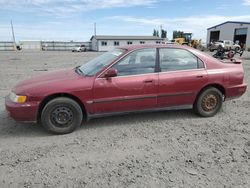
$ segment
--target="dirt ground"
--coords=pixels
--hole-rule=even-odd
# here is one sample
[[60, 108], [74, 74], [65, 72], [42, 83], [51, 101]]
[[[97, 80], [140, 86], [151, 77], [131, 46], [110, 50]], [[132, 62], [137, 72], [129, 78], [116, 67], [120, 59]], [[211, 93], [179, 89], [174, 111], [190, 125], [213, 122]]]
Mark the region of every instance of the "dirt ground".
[[[190, 110], [172, 111], [148, 113], [110, 117], [92, 120], [71, 134], [63, 135], [49, 135], [40, 125], [19, 123], [8, 117], [4, 105], [4, 98], [17, 82], [36, 74], [64, 68], [71, 68], [84, 63], [98, 54], [93, 52], [82, 53], [60, 52], [0, 52], [0, 161], [0, 187], [129, 187], [213, 187], [250, 187], [250, 98], [249, 87], [246, 94], [241, 98], [224, 103], [223, 108], [215, 117], [209, 118], [198, 117]], [[244, 53], [245, 81], [250, 85], [250, 53]]]

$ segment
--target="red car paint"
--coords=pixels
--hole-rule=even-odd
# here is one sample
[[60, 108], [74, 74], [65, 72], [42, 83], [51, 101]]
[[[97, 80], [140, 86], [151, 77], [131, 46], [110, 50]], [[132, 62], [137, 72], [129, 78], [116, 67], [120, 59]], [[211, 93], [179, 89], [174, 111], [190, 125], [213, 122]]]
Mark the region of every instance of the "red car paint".
[[[132, 45], [123, 48], [126, 52], [94, 76], [87, 77], [77, 74], [74, 69], [68, 70], [64, 70], [41, 75], [21, 82], [11, 90], [16, 94], [28, 96], [26, 103], [16, 103], [10, 100], [8, 95], [5, 101], [7, 111], [9, 111], [10, 116], [19, 121], [32, 121], [36, 122], [39, 118], [40, 112], [45, 102], [51, 97], [64, 95], [74, 99], [81, 104], [83, 109], [86, 111], [88, 118], [106, 114], [144, 110], [168, 108], [172, 109], [179, 108], [190, 108], [194, 103], [197, 96], [202, 89], [210, 85], [215, 85], [224, 91], [224, 95], [226, 100], [239, 97], [245, 93], [247, 85], [243, 83], [244, 71], [241, 63], [224, 63], [208, 55], [189, 47], [177, 45], [142, 45], [138, 46]], [[179, 71], [161, 72], [129, 76], [119, 76], [105, 79], [104, 75], [109, 68], [132, 51], [147, 48], [164, 48], [185, 49], [197, 56], [206, 66], [201, 69], [183, 70]]]

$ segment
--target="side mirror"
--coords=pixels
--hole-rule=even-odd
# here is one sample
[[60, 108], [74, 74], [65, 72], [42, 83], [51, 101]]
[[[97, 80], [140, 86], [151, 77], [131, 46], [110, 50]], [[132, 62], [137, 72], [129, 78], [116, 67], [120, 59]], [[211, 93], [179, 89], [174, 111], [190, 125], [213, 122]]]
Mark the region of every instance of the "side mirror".
[[110, 68], [105, 74], [104, 76], [105, 78], [116, 77], [118, 72], [117, 69], [113, 68]]

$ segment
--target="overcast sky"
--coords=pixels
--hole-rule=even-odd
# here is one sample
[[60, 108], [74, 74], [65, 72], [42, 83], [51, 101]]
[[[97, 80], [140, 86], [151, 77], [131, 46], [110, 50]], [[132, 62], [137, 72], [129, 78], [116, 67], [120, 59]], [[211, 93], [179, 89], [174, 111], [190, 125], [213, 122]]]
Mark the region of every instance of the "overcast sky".
[[80, 41], [88, 41], [93, 34], [94, 31], [93, 26], [95, 21], [97, 25], [97, 34], [102, 35], [152, 35], [153, 29], [159, 29], [161, 24], [168, 32], [168, 36], [171, 40], [173, 30], [180, 30], [193, 33], [193, 38], [206, 40], [206, 28], [227, 21], [245, 21], [250, 22], [250, 0], [64, 0], [0, 0], [0, 40], [8, 41], [12, 39], [10, 24], [10, 20], [12, 19], [17, 40], [62, 40], [67, 41], [71, 40]]

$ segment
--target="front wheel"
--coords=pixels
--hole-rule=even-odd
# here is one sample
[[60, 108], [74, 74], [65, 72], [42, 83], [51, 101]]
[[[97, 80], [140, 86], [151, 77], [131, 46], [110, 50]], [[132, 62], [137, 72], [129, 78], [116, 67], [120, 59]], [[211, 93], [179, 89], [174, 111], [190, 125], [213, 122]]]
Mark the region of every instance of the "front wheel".
[[209, 117], [213, 116], [221, 109], [223, 101], [223, 96], [221, 92], [217, 88], [211, 87], [203, 91], [198, 97], [194, 105], [194, 109], [197, 114], [204, 117]]
[[83, 116], [81, 108], [78, 103], [73, 100], [69, 98], [63, 97], [58, 97], [48, 102], [45, 106], [42, 111], [41, 118], [41, 122], [47, 131], [57, 134], [64, 134], [72, 132], [79, 126], [80, 126], [82, 122]]

